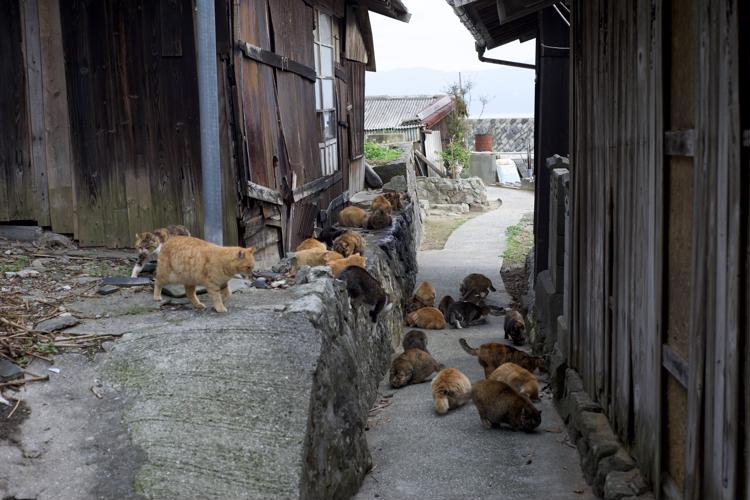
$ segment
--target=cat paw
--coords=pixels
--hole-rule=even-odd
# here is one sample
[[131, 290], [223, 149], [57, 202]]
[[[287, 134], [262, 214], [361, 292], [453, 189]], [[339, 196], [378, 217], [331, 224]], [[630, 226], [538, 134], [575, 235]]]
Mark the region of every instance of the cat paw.
[[219, 307], [215, 307], [216, 312], [219, 313], [226, 313], [229, 311], [223, 306]]
[[160, 295], [158, 296], [154, 296], [154, 300], [158, 302], [162, 302], [163, 300], [162, 296]]
[[481, 419], [481, 423], [483, 427], [487, 429], [491, 429], [492, 428], [492, 424], [489, 420], [485, 419]]
[[206, 308], [205, 304], [198, 302], [200, 303], [195, 304], [196, 309], [202, 310], [206, 309]]

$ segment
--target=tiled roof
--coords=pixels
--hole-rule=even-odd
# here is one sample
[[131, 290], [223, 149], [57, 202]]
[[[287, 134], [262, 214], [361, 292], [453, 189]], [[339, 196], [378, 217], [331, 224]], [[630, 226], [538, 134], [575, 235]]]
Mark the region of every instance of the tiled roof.
[[404, 129], [419, 126], [422, 122], [417, 115], [422, 111], [445, 96], [441, 95], [434, 96], [430, 95], [418, 95], [414, 96], [365, 96], [365, 131], [389, 129]]

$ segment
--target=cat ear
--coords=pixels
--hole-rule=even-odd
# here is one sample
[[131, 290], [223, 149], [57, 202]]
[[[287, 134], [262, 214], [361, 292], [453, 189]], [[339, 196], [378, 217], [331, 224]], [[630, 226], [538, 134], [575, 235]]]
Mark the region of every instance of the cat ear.
[[250, 254], [254, 253], [255, 249], [255, 248], [256, 247], [252, 246], [246, 249]]
[[239, 259], [243, 259], [245, 258], [245, 254], [244, 250], [240, 250], [237, 255]]
[[135, 239], [139, 239], [140, 235], [139, 233], [135, 233]]

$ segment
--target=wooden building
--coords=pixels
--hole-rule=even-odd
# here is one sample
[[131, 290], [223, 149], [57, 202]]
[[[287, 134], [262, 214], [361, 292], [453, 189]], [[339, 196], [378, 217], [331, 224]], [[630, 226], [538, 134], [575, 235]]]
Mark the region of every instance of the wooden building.
[[630, 450], [658, 498], [750, 499], [750, 382], [749, 302], [750, 222], [750, 4], [739, 0], [575, 0], [563, 3], [454, 0], [470, 10], [469, 17], [483, 22], [493, 37], [508, 41], [518, 33], [503, 29], [532, 16], [538, 23], [542, 14], [534, 9], [507, 25], [497, 20], [498, 9], [481, 11], [479, 4], [535, 4], [552, 16], [558, 8], [570, 22], [570, 71], [557, 76], [570, 90], [569, 124], [561, 125], [569, 139], [570, 162], [569, 225], [566, 242], [563, 314], [557, 342], [569, 365], [581, 374], [587, 393], [602, 406], [615, 431]]
[[[202, 232], [201, 174], [194, 3], [190, 0], [5, 0], [0, 3], [0, 72], [4, 76], [0, 91], [0, 222], [35, 223], [72, 236], [83, 246], [131, 246], [134, 233], [180, 222], [200, 236]], [[410, 16], [400, 0], [216, 0], [217, 64], [224, 242], [257, 246], [259, 258], [272, 260], [310, 234], [316, 219], [320, 222], [364, 185], [364, 71], [376, 69], [368, 12], [372, 11], [406, 22]]]

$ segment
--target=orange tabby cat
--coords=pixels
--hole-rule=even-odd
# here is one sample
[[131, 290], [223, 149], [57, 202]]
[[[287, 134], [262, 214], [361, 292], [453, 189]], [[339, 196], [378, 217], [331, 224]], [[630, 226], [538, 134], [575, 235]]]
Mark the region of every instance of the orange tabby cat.
[[392, 211], [392, 206], [388, 198], [383, 195], [379, 195], [372, 200], [371, 209], [373, 212], [378, 210], [382, 211], [385, 215], [391, 215]]
[[205, 308], [196, 295], [196, 286], [201, 285], [205, 287], [216, 311], [220, 313], [227, 312], [222, 299], [227, 299], [231, 293], [227, 283], [237, 273], [248, 275], [252, 272], [254, 264], [254, 247], [247, 248], [235, 247], [222, 247], [197, 238], [185, 236], [175, 236], [166, 241], [162, 246], [158, 260], [155, 276], [154, 300], [162, 301], [161, 292], [163, 286], [170, 284], [181, 284], [185, 286], [186, 295], [194, 306], [199, 309]]
[[333, 240], [333, 250], [339, 253], [345, 257], [348, 257], [356, 253], [363, 254], [364, 252], [365, 243], [360, 233], [352, 230], [347, 230]]
[[312, 267], [328, 265], [329, 260], [330, 261], [336, 260], [344, 258], [339, 252], [316, 249], [297, 251], [291, 254], [294, 258], [295, 262], [291, 272], [295, 273], [303, 266], [308, 266]]
[[433, 307], [423, 307], [407, 315], [406, 322], [407, 326], [414, 326], [425, 329], [443, 329], [446, 323], [442, 313], [437, 309]]
[[400, 193], [396, 192], [385, 192], [382, 196], [389, 201], [393, 210], [401, 210], [403, 205], [402, 204], [402, 198]]
[[366, 266], [366, 257], [359, 254], [354, 254], [350, 256], [345, 258], [333, 260], [328, 261], [328, 265], [331, 267], [332, 273], [334, 277], [338, 278], [342, 271], [349, 266], [356, 266], [364, 269]]
[[434, 307], [436, 293], [434, 287], [428, 282], [422, 282], [417, 287], [407, 306], [407, 312], [410, 313], [415, 311], [424, 307]]
[[435, 409], [438, 414], [443, 414], [447, 413], [449, 409], [454, 409], [462, 405], [471, 399], [472, 387], [470, 380], [460, 371], [454, 368], [445, 368], [439, 372], [432, 382], [431, 386]]
[[488, 379], [504, 382], [512, 387], [522, 394], [524, 394], [533, 400], [539, 401], [539, 385], [536, 377], [529, 371], [514, 363], [508, 362], [501, 365], [491, 373]]
[[340, 225], [347, 227], [361, 227], [363, 228], [367, 226], [368, 219], [368, 215], [366, 211], [358, 207], [352, 206], [343, 209], [339, 214], [338, 218]]
[[325, 243], [314, 238], [308, 238], [300, 243], [296, 248], [295, 251], [299, 252], [300, 251], [314, 249], [325, 251], [328, 249]]

